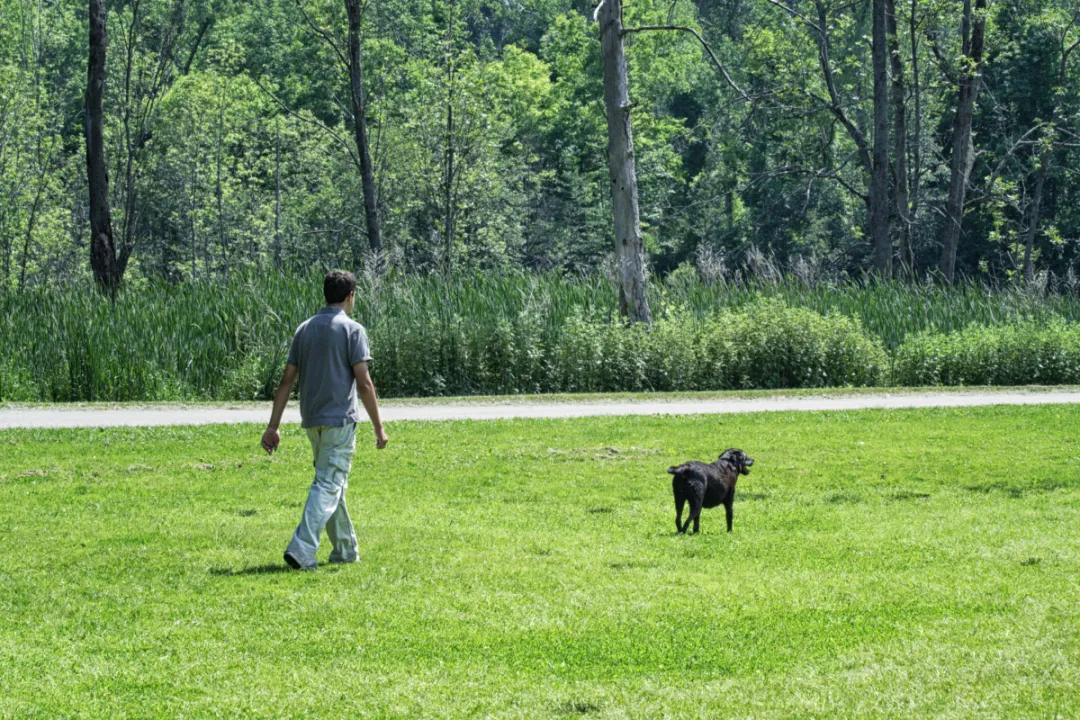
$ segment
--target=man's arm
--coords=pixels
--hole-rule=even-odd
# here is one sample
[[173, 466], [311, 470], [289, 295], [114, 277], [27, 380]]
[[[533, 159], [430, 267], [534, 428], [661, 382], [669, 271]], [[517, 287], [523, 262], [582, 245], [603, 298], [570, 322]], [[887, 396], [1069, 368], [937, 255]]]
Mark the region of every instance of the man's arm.
[[279, 426], [294, 383], [297, 376], [298, 369], [296, 365], [286, 364], [282, 379], [275, 394], [272, 413], [270, 422], [262, 437], [261, 445], [271, 456], [278, 446], [280, 441]]
[[377, 448], [382, 449], [387, 445], [388, 438], [383, 428], [375, 389], [369, 373], [366, 361], [356, 363], [352, 366], [353, 374], [356, 381], [357, 392], [371, 421], [375, 435]]

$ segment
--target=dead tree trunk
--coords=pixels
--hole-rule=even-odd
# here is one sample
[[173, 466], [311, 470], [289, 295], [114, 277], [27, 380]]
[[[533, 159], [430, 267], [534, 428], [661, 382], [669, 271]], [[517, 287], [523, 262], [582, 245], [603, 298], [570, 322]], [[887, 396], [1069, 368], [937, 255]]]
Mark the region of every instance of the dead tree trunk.
[[917, 220], [920, 207], [920, 189], [922, 173], [922, 110], [920, 72], [918, 58], [918, 41], [917, 0], [911, 0], [909, 23], [909, 33], [911, 49], [912, 92], [914, 100], [914, 119], [913, 136], [911, 141], [912, 159], [912, 170], [910, 174], [910, 198], [908, 215], [909, 221], [906, 238], [910, 255], [910, 268], [913, 274], [915, 270], [914, 235], [914, 224]]
[[952, 154], [949, 192], [945, 212], [945, 224], [939, 270], [948, 283], [953, 283], [959, 241], [962, 231], [962, 224], [967, 188], [975, 158], [972, 136], [973, 113], [978, 93], [984, 45], [986, 0], [976, 0], [973, 14], [971, 0], [964, 0], [963, 34], [963, 59], [958, 76], [958, 97], [957, 108], [952, 127]]
[[351, 97], [354, 119], [356, 144], [360, 164], [366, 222], [369, 245], [373, 253], [382, 250], [381, 230], [377, 206], [377, 191], [367, 133], [366, 110], [366, 99], [364, 95], [361, 55], [360, 30], [363, 10], [360, 0], [346, 0], [349, 24], [348, 33], [349, 53], [348, 57]]
[[889, 90], [887, 74], [886, 0], [873, 0], [872, 13], [872, 49], [874, 129], [872, 173], [870, 187], [870, 220], [874, 251], [874, 267], [877, 272], [886, 275], [891, 271], [892, 247], [889, 231], [888, 179], [889, 173]]
[[115, 295], [120, 278], [109, 203], [109, 182], [104, 153], [103, 120], [103, 96], [105, 79], [107, 39], [106, 26], [106, 10], [104, 0], [89, 0], [89, 50], [85, 129], [87, 153], [87, 174], [89, 193], [89, 212], [91, 229], [90, 246], [90, 260], [95, 279], [101, 289]]
[[619, 283], [621, 314], [633, 322], [652, 322], [646, 294], [647, 285], [643, 238], [640, 225], [635, 161], [633, 145], [627, 67], [622, 38], [622, 0], [603, 0], [597, 11], [600, 28], [603, 65], [603, 80], [608, 132], [608, 155], [615, 239], [615, 253]]
[[895, 0], [887, 0], [887, 29], [892, 75], [893, 142], [894, 148], [893, 168], [894, 188], [894, 206], [898, 223], [898, 244], [900, 265], [910, 273], [914, 270], [914, 264], [910, 238], [911, 222], [909, 211], [907, 160], [907, 129], [904, 66], [900, 51], [897, 25]]

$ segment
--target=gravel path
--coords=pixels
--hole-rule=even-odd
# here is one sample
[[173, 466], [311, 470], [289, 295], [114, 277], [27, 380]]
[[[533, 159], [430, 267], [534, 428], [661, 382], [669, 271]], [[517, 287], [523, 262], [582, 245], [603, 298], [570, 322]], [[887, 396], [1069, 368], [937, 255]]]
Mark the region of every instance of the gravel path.
[[[381, 412], [385, 421], [420, 420], [433, 421], [520, 418], [567, 418], [588, 416], [718, 414], [783, 411], [826, 411], [889, 408], [965, 407], [996, 405], [1060, 404], [1080, 403], [1080, 391], [985, 391], [879, 394], [745, 398], [660, 399], [535, 402], [416, 404], [385, 404]], [[91, 408], [33, 407], [0, 409], [0, 428], [49, 428], [189, 425], [233, 423], [266, 423], [270, 414], [270, 403], [261, 406], [229, 407], [201, 406], [175, 406]], [[284, 422], [300, 422], [296, 403], [286, 410]]]

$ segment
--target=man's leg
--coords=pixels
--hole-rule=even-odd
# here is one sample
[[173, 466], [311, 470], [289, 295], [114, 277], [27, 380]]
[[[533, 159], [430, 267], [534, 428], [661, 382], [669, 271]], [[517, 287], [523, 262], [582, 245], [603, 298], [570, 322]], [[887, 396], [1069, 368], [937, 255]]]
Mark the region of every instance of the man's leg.
[[314, 454], [315, 479], [310, 488], [301, 521], [286, 551], [302, 568], [311, 569], [316, 568], [316, 555], [322, 530], [337, 509], [351, 463], [354, 447], [355, 425], [348, 425], [342, 428], [319, 427], [307, 430]]
[[357, 540], [352, 522], [347, 509], [346, 498], [348, 483], [348, 476], [355, 447], [355, 424], [348, 424], [341, 428], [333, 428], [333, 437], [327, 438], [324, 434], [324, 442], [329, 439], [335, 448], [340, 448], [341, 462], [334, 463], [336, 467], [342, 468], [341, 489], [338, 503], [336, 509], [327, 521], [326, 530], [333, 548], [328, 559], [332, 563], [352, 563], [358, 559]]
[[326, 529], [333, 548], [329, 556], [329, 563], [350, 563], [358, 561], [358, 544], [354, 528], [346, 506], [346, 499], [347, 483], [346, 481], [336, 510], [327, 522]]

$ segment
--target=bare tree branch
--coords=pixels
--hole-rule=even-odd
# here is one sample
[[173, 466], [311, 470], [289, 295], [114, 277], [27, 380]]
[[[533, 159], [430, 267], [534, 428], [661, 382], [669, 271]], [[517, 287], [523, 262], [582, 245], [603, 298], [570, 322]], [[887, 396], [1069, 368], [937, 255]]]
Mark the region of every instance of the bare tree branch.
[[1002, 173], [1006, 165], [1020, 147], [1037, 142], [1027, 140], [1028, 137], [1040, 129], [1046, 126], [1046, 123], [1039, 122], [1034, 125], [1017, 140], [1012, 145], [1006, 152], [992, 172], [987, 183], [987, 189], [984, 195], [968, 199], [965, 203], [964, 208], [979, 206], [992, 198], [996, 182]]
[[942, 73], [951, 84], [955, 85], [958, 81], [958, 77], [955, 69], [947, 58], [943, 54], [937, 42], [936, 34], [932, 32], [927, 32], [927, 36], [930, 47]]
[[621, 32], [623, 36], [633, 33], [652, 31], [680, 31], [690, 33], [700, 42], [715, 66], [719, 69], [728, 85], [734, 90], [747, 102], [751, 102], [751, 98], [734, 82], [726, 68], [719, 60], [709, 45], [697, 31], [687, 26], [664, 25], [662, 26], [644, 26], [625, 28]]
[[251, 79], [261, 91], [269, 97], [286, 113], [320, 129], [326, 133], [345, 149], [355, 164], [359, 167], [360, 161], [351, 145], [335, 131], [324, 124], [313, 118], [293, 111], [289, 106], [276, 95], [265, 87], [253, 74]]
[[295, 0], [298, 9], [310, 29], [324, 39], [333, 50], [342, 64], [347, 69], [349, 66], [348, 61], [335, 41], [323, 28], [319, 27], [307, 13], [302, 4], [302, 0]]
[[782, 3], [777, 0], [766, 0], [766, 1], [782, 10], [790, 15], [799, 19], [820, 34], [821, 34], [823, 29], [804, 15], [795, 10], [793, 6], [789, 6]]

